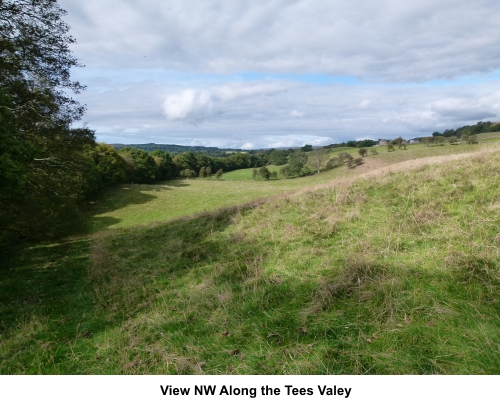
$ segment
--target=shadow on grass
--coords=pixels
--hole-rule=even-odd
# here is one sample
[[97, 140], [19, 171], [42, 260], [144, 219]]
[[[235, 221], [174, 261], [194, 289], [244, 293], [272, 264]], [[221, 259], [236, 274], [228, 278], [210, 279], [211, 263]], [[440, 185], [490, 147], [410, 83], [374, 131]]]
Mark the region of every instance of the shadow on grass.
[[77, 339], [86, 339], [104, 328], [105, 324], [102, 318], [92, 316], [94, 297], [88, 279], [90, 240], [78, 240], [59, 243], [21, 246], [9, 249], [8, 255], [1, 251], [3, 259], [0, 265], [0, 334], [3, 338], [0, 342], [0, 374], [69, 373], [75, 372], [72, 367], [54, 368], [54, 363], [65, 361], [71, 349], [71, 342]]

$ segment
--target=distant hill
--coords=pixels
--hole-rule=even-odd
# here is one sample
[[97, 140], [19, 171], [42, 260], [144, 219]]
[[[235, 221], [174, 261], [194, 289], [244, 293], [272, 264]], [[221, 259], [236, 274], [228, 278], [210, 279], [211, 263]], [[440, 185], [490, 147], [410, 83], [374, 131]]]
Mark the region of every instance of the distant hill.
[[245, 153], [250, 151], [248, 150], [228, 148], [209, 147], [199, 146], [186, 146], [171, 144], [161, 144], [149, 143], [147, 144], [110, 144], [117, 150], [118, 150], [126, 146], [132, 147], [150, 152], [154, 150], [160, 150], [165, 151], [174, 155], [186, 152], [200, 153], [204, 154], [208, 156], [217, 156], [221, 157], [230, 155], [239, 152]]

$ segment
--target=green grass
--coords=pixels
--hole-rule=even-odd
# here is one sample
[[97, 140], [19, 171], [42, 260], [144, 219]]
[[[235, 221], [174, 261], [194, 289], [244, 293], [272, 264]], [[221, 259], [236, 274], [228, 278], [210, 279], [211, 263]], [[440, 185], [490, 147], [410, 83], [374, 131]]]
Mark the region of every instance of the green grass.
[[[107, 230], [88, 238], [46, 245], [24, 246], [4, 254], [0, 269], [0, 373], [78, 374], [227, 374], [498, 374], [500, 370], [500, 161], [497, 153], [479, 153], [468, 158], [394, 173], [386, 171], [368, 180], [355, 180], [354, 175], [376, 163], [398, 162], [398, 157], [453, 153], [454, 147], [425, 147], [417, 145], [406, 150], [370, 156], [362, 167], [349, 171], [343, 168], [307, 178], [273, 181], [220, 181], [198, 180], [168, 182], [161, 185], [117, 187], [91, 209], [95, 230]], [[293, 192], [310, 185], [307, 191], [251, 205], [247, 201], [281, 192]], [[321, 187], [326, 182], [344, 177], [343, 182]], [[481, 145], [468, 145], [463, 151], [477, 150]]]
[[[252, 175], [254, 168], [249, 168], [247, 169], [242, 169], [229, 172], [223, 174], [221, 178], [223, 180], [254, 180]], [[283, 166], [268, 165], [267, 168], [271, 171], [278, 171], [278, 180], [283, 178], [279, 173], [279, 171]], [[257, 178], [258, 181], [262, 179]]]

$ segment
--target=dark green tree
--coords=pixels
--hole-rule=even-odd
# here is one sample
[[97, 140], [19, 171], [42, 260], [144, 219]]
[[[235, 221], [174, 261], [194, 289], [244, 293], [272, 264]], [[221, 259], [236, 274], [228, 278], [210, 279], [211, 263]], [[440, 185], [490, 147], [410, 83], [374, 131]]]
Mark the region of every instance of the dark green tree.
[[155, 175], [156, 180], [166, 180], [174, 178], [177, 174], [177, 168], [173, 162], [173, 160], [171, 156], [168, 152], [160, 150], [153, 150], [150, 154], [153, 158], [157, 166], [157, 171]]
[[146, 152], [146, 151], [130, 147], [126, 147], [119, 150], [119, 154], [124, 158], [129, 167], [129, 175], [131, 180], [135, 182], [148, 184], [153, 182], [156, 179], [158, 167], [153, 157]]
[[289, 162], [290, 171], [292, 175], [299, 176], [301, 175], [302, 168], [307, 164], [308, 158], [308, 157], [305, 152], [300, 149], [297, 149], [290, 155]]
[[0, 150], [0, 164], [3, 170], [0, 186], [0, 239], [20, 236], [26, 238], [53, 237], [75, 228], [79, 214], [78, 203], [99, 183], [97, 172], [93, 167], [87, 150], [94, 145], [94, 132], [86, 128], [73, 129], [71, 124], [80, 119], [85, 109], [70, 97], [71, 92], [77, 93], [85, 88], [70, 77], [71, 69], [80, 65], [69, 49], [76, 42], [68, 33], [69, 27], [62, 19], [66, 13], [60, 8], [55, 0], [1, 0], [0, 5], [0, 126], [1, 133]]
[[259, 176], [263, 178], [265, 180], [269, 180], [271, 174], [269, 170], [266, 166], [264, 166], [260, 168], [258, 172]]

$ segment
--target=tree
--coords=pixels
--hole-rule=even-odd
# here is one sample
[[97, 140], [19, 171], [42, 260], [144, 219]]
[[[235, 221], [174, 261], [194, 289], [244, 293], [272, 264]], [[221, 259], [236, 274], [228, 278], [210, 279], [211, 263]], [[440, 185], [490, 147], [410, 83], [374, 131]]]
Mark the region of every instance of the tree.
[[132, 181], [140, 183], [152, 183], [156, 178], [158, 167], [153, 157], [149, 155], [146, 151], [130, 147], [127, 146], [119, 150], [119, 153], [124, 159], [129, 166], [129, 176]]
[[388, 152], [394, 151], [395, 147], [394, 149], [394, 144], [392, 142], [388, 142], [387, 147]]
[[170, 154], [168, 152], [160, 150], [154, 150], [150, 152], [150, 156], [152, 156], [157, 166], [157, 171], [155, 175], [156, 180], [167, 180], [175, 177], [177, 173], [177, 169]]
[[97, 168], [104, 185], [108, 185], [116, 183], [123, 183], [127, 181], [126, 171], [127, 173], [127, 165], [123, 158], [122, 158], [112, 146], [105, 143], [99, 143], [89, 152]]
[[307, 144], [305, 145], [300, 149], [304, 152], [308, 152], [313, 150], [313, 149], [312, 145]]
[[11, 236], [34, 237], [52, 237], [63, 233], [69, 223], [74, 230], [79, 215], [78, 204], [97, 183], [98, 170], [92, 167], [88, 150], [95, 145], [94, 132], [87, 128], [72, 129], [71, 125], [81, 117], [86, 109], [68, 96], [72, 92], [77, 93], [85, 88], [70, 77], [71, 69], [80, 65], [69, 49], [76, 41], [68, 34], [69, 26], [61, 19], [66, 13], [57, 4], [56, 0], [1, 0], [0, 6], [0, 128], [2, 135], [0, 154], [0, 165], [4, 171], [0, 189], [0, 240]]
[[291, 170], [289, 165], [286, 165], [280, 168], [280, 173], [284, 178], [288, 178], [292, 176]]
[[259, 176], [263, 178], [265, 180], [269, 180], [270, 176], [270, 172], [268, 168], [265, 166], [264, 166], [260, 168], [258, 172]]
[[308, 158], [305, 152], [300, 149], [296, 149], [290, 156], [290, 160], [289, 165], [291, 174], [293, 175], [300, 176], [302, 169], [306, 164], [308, 160]]
[[448, 140], [451, 146], [452, 145], [457, 143], [457, 138], [456, 136], [452, 136], [448, 138]]
[[219, 180], [223, 173], [223, 171], [224, 170], [220, 169], [216, 172], [215, 176], [217, 180]]
[[316, 169], [319, 174], [320, 170], [327, 161], [329, 157], [328, 155], [328, 151], [326, 149], [322, 148], [317, 148], [319, 149], [315, 149], [309, 153], [308, 159], [307, 161]]
[[362, 157], [364, 157], [368, 155], [368, 152], [366, 148], [361, 148], [358, 150], [358, 154]]
[[399, 150], [402, 146], [406, 151], [406, 142], [402, 137], [398, 137], [392, 141], [393, 145], [397, 145]]

